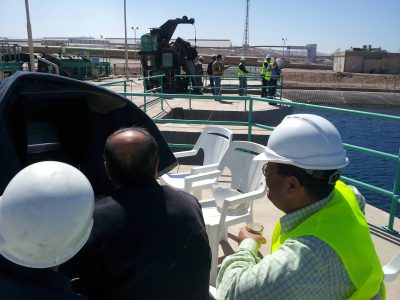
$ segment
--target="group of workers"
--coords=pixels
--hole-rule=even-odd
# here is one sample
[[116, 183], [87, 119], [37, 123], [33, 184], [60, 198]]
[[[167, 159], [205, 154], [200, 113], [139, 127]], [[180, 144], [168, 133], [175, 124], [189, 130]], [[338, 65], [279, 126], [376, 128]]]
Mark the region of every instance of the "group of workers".
[[[280, 59], [273, 60], [272, 56], [268, 54], [265, 60], [262, 64], [260, 74], [262, 85], [261, 97], [272, 98], [275, 96], [278, 82], [281, 76], [281, 70]], [[210, 87], [212, 91], [213, 95], [221, 95], [221, 78], [224, 74], [224, 70], [230, 67], [230, 65], [224, 65], [223, 56], [221, 55], [212, 54], [210, 62], [208, 63], [206, 72], [209, 77]], [[250, 73], [246, 68], [246, 57], [241, 57], [237, 69], [237, 74], [239, 81], [238, 95], [243, 96], [247, 94], [247, 77]], [[200, 55], [195, 62], [195, 70], [197, 76], [204, 76], [203, 66], [204, 58]], [[203, 87], [203, 82], [201, 79], [201, 84]]]
[[[187, 299], [209, 299], [209, 277], [211, 254], [200, 204], [194, 196], [157, 183], [158, 155], [157, 143], [145, 128], [130, 127], [121, 129], [110, 135], [104, 144], [104, 166], [115, 189], [111, 195], [94, 201], [94, 193], [88, 180], [78, 169], [60, 162], [40, 162], [24, 168], [9, 183], [0, 200], [0, 299], [14, 300], [31, 299]], [[237, 251], [224, 259], [217, 278], [217, 299], [384, 299], [383, 273], [363, 212], [365, 200], [355, 187], [348, 186], [340, 180], [340, 170], [349, 163], [339, 133], [332, 123], [318, 115], [296, 114], [287, 116], [271, 134], [264, 152], [253, 159], [265, 162], [262, 172], [265, 177], [269, 200], [284, 213], [276, 225], [271, 242], [271, 254], [261, 259], [257, 256], [258, 248], [267, 241], [261, 233], [249, 232], [244, 226], [238, 236], [239, 246]]]

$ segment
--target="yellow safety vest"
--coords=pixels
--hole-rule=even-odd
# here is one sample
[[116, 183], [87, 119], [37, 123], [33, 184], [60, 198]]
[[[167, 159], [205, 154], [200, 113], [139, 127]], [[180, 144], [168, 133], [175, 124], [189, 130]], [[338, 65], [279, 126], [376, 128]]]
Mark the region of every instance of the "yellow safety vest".
[[[270, 81], [272, 73], [272, 70], [270, 70], [268, 71], [265, 67], [265, 71], [264, 73], [265, 79], [266, 81]], [[268, 65], [267, 63], [267, 66], [273, 67], [273, 63], [271, 61]], [[264, 68], [264, 63], [263, 66]]]
[[246, 73], [241, 70], [240, 67], [242, 64], [243, 66], [243, 63], [239, 63], [238, 68], [237, 76], [240, 77], [245, 77], [246, 75]]
[[260, 75], [265, 76], [266, 70], [266, 65], [268, 65], [266, 61], [265, 60], [262, 64], [261, 71], [260, 70]]
[[[313, 236], [327, 243], [336, 253], [340, 258], [343, 263], [349, 277], [356, 288], [356, 292], [348, 299], [370, 299], [378, 293], [383, 282], [383, 273], [381, 265], [373, 244], [367, 222], [359, 206], [355, 195], [352, 190], [341, 181], [337, 181], [334, 189], [333, 196], [327, 205], [301, 223], [291, 231], [285, 234], [281, 234], [281, 226], [279, 220], [274, 230], [271, 245], [271, 253], [283, 244], [286, 239], [302, 236]], [[385, 290], [383, 285], [382, 292], [382, 299], [385, 299]]]

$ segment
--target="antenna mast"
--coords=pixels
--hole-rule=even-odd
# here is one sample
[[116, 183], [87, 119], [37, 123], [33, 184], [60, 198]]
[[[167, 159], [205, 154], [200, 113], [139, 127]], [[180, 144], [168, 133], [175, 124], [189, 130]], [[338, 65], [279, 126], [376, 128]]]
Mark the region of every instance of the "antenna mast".
[[242, 46], [244, 53], [245, 56], [247, 56], [247, 52], [249, 47], [249, 14], [250, 0], [246, 0], [246, 14], [244, 32]]

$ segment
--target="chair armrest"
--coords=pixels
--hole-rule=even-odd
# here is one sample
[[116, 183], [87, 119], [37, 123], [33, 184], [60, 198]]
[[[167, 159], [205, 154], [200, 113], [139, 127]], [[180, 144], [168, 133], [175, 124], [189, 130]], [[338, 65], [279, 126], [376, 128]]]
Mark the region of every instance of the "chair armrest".
[[212, 171], [217, 169], [218, 165], [219, 164], [208, 164], [210, 165], [201, 166], [197, 166], [192, 168], [191, 170], [191, 174], [197, 174]]
[[221, 171], [219, 170], [214, 170], [212, 171], [198, 174], [190, 175], [186, 177], [185, 176], [184, 188], [187, 192], [189, 190], [191, 191], [197, 189], [195, 190], [200, 190], [204, 188], [208, 188], [212, 186], [218, 179], [219, 175], [220, 177]]
[[191, 150], [175, 152], [172, 154], [174, 154], [176, 158], [180, 158], [185, 157], [192, 156], [196, 155], [198, 151], [194, 149]]
[[256, 200], [262, 197], [266, 194], [267, 190], [264, 185], [263, 187], [257, 190], [251, 192], [245, 193], [238, 195], [226, 198], [225, 199], [225, 200], [227, 203], [228, 208], [232, 206], [234, 206], [241, 203], [245, 201], [251, 201]]

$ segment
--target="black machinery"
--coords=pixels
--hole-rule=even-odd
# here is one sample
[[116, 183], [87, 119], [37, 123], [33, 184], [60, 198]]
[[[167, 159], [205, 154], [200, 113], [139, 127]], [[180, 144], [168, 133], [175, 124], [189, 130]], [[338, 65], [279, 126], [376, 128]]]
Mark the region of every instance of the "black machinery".
[[[191, 78], [179, 76], [180, 75], [196, 75], [193, 61], [197, 56], [197, 52], [196, 47], [192, 47], [190, 43], [178, 37], [174, 42], [170, 42], [172, 36], [178, 24], [194, 24], [194, 19], [183, 16], [182, 18], [170, 19], [158, 28], [152, 28], [149, 33], [141, 36], [141, 50], [140, 52], [143, 71], [143, 76], [146, 77], [161, 75], [166, 75], [162, 80], [163, 93], [183, 93], [187, 92], [190, 79], [195, 87], [201, 85], [201, 78], [195, 77]], [[160, 85], [160, 80], [156, 78], [145, 81], [147, 91]]]

